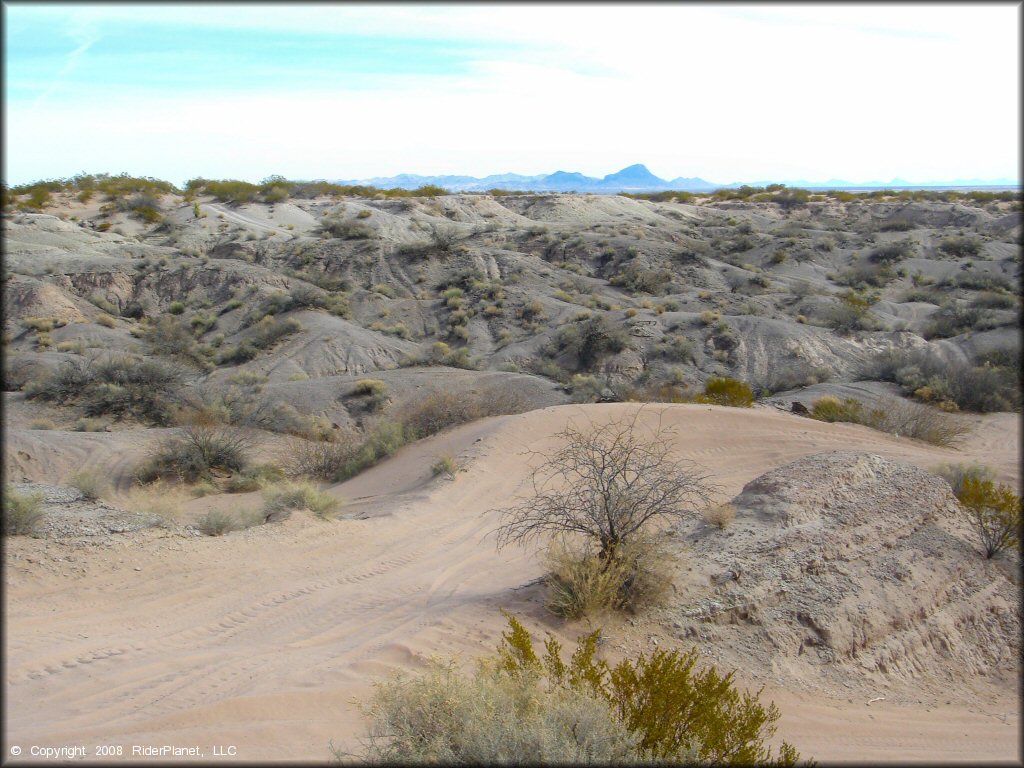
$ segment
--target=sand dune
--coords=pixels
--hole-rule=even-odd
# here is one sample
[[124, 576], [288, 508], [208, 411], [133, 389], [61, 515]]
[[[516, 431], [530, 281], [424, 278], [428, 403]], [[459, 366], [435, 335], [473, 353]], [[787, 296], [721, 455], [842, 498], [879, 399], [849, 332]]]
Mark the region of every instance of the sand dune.
[[[373, 681], [396, 669], [414, 669], [432, 654], [462, 653], [465, 659], [492, 649], [502, 628], [502, 606], [571, 643], [581, 627], [556, 623], [539, 608], [534, 581], [542, 574], [530, 551], [496, 550], [490, 534], [499, 519], [491, 509], [514, 498], [529, 468], [522, 451], [544, 449], [569, 418], [609, 418], [637, 407], [635, 405], [563, 406], [475, 422], [416, 444], [331, 492], [348, 499], [351, 518], [327, 523], [299, 513], [285, 522], [217, 538], [185, 538], [154, 529], [105, 547], [73, 547], [31, 538], [11, 540], [7, 552], [7, 681], [5, 754], [11, 744], [199, 744], [210, 758], [213, 745], [234, 744], [238, 760], [318, 760], [328, 757], [328, 742], [356, 751], [364, 723], [352, 700], [366, 696]], [[767, 682], [783, 713], [780, 735], [817, 760], [971, 760], [1016, 758], [1018, 713], [1014, 691], [1006, 687], [951, 691], [949, 704], [921, 705], [851, 702], [840, 692], [798, 693]], [[919, 466], [969, 459], [992, 464], [1006, 479], [1018, 481], [1018, 419], [1007, 415], [988, 416], [963, 452], [941, 449], [854, 426], [818, 423], [768, 409], [746, 410], [684, 405], [646, 408], [643, 419], [662, 418], [678, 428], [677, 453], [710, 469], [724, 496], [732, 496], [758, 474], [801, 456], [834, 449], [864, 450]], [[430, 478], [429, 466], [439, 454], [457, 455], [466, 469], [453, 481]], [[617, 622], [607, 627], [612, 647], [629, 648], [636, 630]]]

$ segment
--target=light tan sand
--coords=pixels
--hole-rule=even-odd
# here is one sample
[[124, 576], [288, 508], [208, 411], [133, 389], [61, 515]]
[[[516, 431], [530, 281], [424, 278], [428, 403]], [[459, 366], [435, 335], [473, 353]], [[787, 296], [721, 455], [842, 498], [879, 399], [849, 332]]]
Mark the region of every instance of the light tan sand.
[[[326, 760], [329, 742], [356, 751], [365, 725], [352, 700], [365, 698], [373, 681], [397, 669], [416, 669], [427, 656], [460, 653], [465, 659], [492, 650], [503, 627], [502, 606], [522, 616], [533, 630], [549, 629], [570, 645], [581, 628], [560, 625], [538, 609], [533, 581], [542, 574], [531, 553], [512, 548], [497, 552], [490, 537], [499, 517], [489, 509], [511, 501], [528, 471], [524, 448], [545, 449], [568, 418], [604, 418], [633, 410], [632, 404], [558, 407], [474, 423], [417, 444], [333, 492], [352, 501], [351, 512], [372, 517], [323, 522], [301, 513], [284, 522], [218, 538], [184, 539], [156, 529], [107, 548], [78, 548], [23, 538], [10, 541], [5, 565], [7, 666], [4, 755], [16, 744], [48, 746], [99, 744], [199, 746], [210, 760], [214, 745], [235, 745], [238, 760]], [[1016, 691], [1004, 688], [952, 692], [950, 706], [904, 706], [768, 688], [783, 713], [779, 735], [818, 760], [1018, 760]], [[1018, 418], [1006, 414], [983, 417], [984, 429], [959, 452], [887, 436], [859, 426], [823, 424], [767, 409], [740, 410], [685, 405], [664, 407], [666, 422], [678, 426], [678, 453], [709, 468], [725, 495], [734, 495], [753, 477], [797, 457], [832, 449], [866, 450], [927, 468], [943, 462], [972, 460], [997, 467], [1004, 479], [1018, 482]], [[441, 454], [457, 455], [467, 468], [453, 481], [430, 479], [429, 466]], [[643, 418], [653, 418], [658, 408], [649, 405]]]

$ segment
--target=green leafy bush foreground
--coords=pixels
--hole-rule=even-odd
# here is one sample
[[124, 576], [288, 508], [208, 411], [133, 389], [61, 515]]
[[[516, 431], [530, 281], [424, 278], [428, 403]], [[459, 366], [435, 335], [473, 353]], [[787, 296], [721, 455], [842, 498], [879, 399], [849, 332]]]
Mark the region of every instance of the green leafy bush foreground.
[[499, 764], [504, 763], [595, 763], [653, 761], [742, 765], [794, 766], [800, 758], [796, 749], [784, 741], [775, 757], [766, 743], [774, 734], [780, 714], [773, 703], [764, 708], [757, 693], [741, 692], [734, 687], [732, 673], [722, 675], [713, 667], [697, 669], [698, 651], [661, 650], [613, 665], [596, 658], [599, 630], [581, 639], [568, 664], [562, 659], [560, 643], [548, 637], [543, 656], [538, 656], [528, 632], [513, 616], [508, 616], [510, 631], [504, 634], [496, 656], [479, 660], [474, 674], [465, 678], [450, 664], [434, 663], [425, 675], [380, 683], [364, 711], [372, 721], [365, 757], [371, 761]]
[[960, 489], [956, 494], [969, 521], [980, 538], [986, 558], [990, 559], [1005, 549], [1016, 547], [1019, 541], [1022, 521], [1022, 500], [1009, 485], [997, 484], [991, 480], [969, 475], [963, 478]]

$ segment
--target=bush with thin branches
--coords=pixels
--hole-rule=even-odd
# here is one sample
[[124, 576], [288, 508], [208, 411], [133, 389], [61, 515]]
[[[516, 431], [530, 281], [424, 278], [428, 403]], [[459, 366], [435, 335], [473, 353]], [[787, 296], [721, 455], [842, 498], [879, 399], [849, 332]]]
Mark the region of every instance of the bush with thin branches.
[[601, 560], [613, 560], [620, 546], [658, 522], [683, 518], [708, 504], [711, 494], [707, 473], [695, 464], [671, 457], [674, 430], [660, 421], [645, 434], [639, 423], [642, 408], [631, 415], [600, 424], [592, 422], [582, 427], [571, 423], [557, 435], [563, 446], [550, 453], [535, 454], [542, 460], [530, 477], [532, 495], [502, 511], [504, 522], [497, 531], [498, 546], [526, 542], [541, 536], [577, 535], [594, 544]]

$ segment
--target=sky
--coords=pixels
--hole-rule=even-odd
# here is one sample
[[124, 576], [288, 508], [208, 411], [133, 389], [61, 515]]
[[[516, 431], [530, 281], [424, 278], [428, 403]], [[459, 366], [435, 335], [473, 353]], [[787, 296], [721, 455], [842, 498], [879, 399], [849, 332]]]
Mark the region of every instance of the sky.
[[474, 175], [576, 171], [599, 177], [640, 162], [661, 178], [698, 177], [717, 183], [766, 180], [931, 181], [1020, 178], [1020, 4], [709, 4], [184, 4], [4, 2], [4, 179], [9, 185], [85, 172], [130, 172], [180, 183], [198, 176], [258, 181], [275, 173], [294, 179], [362, 179], [401, 173]]

